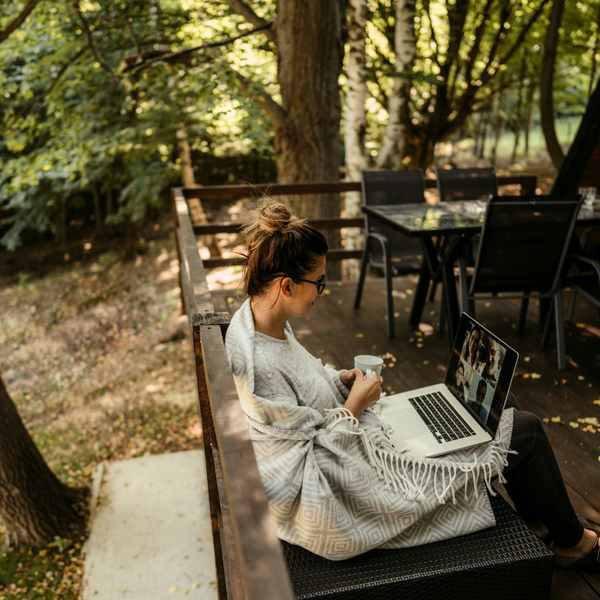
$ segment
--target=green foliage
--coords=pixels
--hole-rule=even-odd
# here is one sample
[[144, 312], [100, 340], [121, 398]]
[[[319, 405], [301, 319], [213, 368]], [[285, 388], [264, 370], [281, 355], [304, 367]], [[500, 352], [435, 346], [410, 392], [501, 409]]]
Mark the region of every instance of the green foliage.
[[[515, 126], [519, 87], [537, 89], [549, 13], [550, 3], [539, 0], [481, 0], [446, 2], [439, 0], [417, 0], [415, 26], [417, 54], [411, 75], [411, 135], [421, 139], [443, 140], [461, 128], [461, 135], [469, 134], [474, 126], [472, 115], [482, 109], [505, 113], [510, 127]], [[557, 115], [582, 115], [593, 81], [597, 80], [595, 63], [600, 57], [598, 53], [598, 0], [565, 3], [557, 60], [554, 101]], [[392, 0], [370, 0], [371, 19], [368, 25], [367, 60], [369, 71], [368, 87], [371, 97], [367, 102], [369, 130], [368, 144], [375, 155], [387, 118], [387, 101], [393, 87], [396, 2]]]
[[[90, 214], [93, 186], [104, 196], [111, 190], [116, 200], [113, 214], [107, 216], [106, 223], [116, 223], [126, 218], [139, 222], [151, 206], [166, 202], [168, 188], [180, 182], [177, 132], [184, 126], [192, 148], [216, 154], [251, 152], [270, 154], [272, 133], [263, 113], [234, 86], [231, 67], [261, 74], [263, 80], [273, 80], [274, 64], [271, 52], [243, 39], [229, 47], [201, 50], [170, 57], [170, 53], [235, 36], [250, 28], [239, 18], [230, 15], [224, 4], [200, 0], [187, 2], [183, 7], [173, 0], [147, 0], [131, 3], [103, 0], [80, 2], [81, 14], [67, 4], [42, 2], [19, 29], [0, 45], [0, 88], [4, 97], [0, 112], [0, 225], [5, 230], [0, 242], [12, 250], [18, 247], [26, 230], [58, 232], [63, 206], [89, 205]], [[18, 13], [20, 3], [14, 2], [2, 9], [0, 20], [4, 25]]]

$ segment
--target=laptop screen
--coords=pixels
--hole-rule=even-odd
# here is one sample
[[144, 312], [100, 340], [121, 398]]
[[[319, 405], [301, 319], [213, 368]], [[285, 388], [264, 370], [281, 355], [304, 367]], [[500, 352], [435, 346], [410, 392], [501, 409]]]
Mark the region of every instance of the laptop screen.
[[446, 376], [445, 383], [491, 434], [495, 435], [499, 421], [513, 377], [518, 357], [518, 353], [508, 346], [497, 337], [464, 312], [461, 316]]

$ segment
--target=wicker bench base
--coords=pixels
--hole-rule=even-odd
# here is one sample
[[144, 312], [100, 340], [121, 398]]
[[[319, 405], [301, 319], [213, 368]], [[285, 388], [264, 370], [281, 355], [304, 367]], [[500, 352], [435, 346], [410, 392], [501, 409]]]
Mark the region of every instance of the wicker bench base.
[[328, 561], [297, 546], [282, 542], [288, 568], [297, 600], [313, 599], [328, 600], [372, 600], [386, 599], [419, 600], [496, 600], [540, 600], [549, 598], [553, 571], [553, 554], [529, 529], [500, 495], [490, 498], [497, 521], [496, 527], [457, 538], [420, 547], [396, 550], [375, 550], [346, 561]]

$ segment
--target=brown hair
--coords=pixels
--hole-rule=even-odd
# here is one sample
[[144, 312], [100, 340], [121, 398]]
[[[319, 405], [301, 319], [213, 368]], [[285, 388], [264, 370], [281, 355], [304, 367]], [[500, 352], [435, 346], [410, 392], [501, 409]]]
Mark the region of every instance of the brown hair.
[[288, 276], [293, 280], [302, 278], [314, 268], [320, 258], [326, 255], [328, 248], [327, 243], [323, 235], [311, 226], [303, 219], [293, 216], [283, 204], [271, 198], [265, 198], [258, 203], [250, 213], [250, 217], [242, 230], [247, 236], [247, 263], [244, 269], [242, 284], [245, 292], [252, 298], [264, 294], [269, 286], [277, 277]]

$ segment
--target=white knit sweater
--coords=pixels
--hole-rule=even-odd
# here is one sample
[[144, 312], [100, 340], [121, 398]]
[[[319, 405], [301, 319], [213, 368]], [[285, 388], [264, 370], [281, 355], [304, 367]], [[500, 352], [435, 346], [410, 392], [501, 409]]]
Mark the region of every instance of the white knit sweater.
[[419, 545], [458, 536], [494, 525], [495, 521], [485, 489], [504, 467], [512, 430], [512, 410], [504, 411], [495, 441], [480, 447], [434, 459], [417, 458], [396, 452], [386, 433], [390, 427], [376, 415], [377, 410], [367, 409], [358, 421], [342, 406], [349, 392], [341, 382], [338, 372], [324, 366], [297, 342], [290, 327], [286, 325], [287, 340], [280, 340], [255, 332], [250, 304], [247, 300], [233, 317], [226, 338], [226, 346], [243, 409], [246, 415], [260, 472], [279, 537], [329, 559], [345, 559], [375, 548], [395, 548]]

